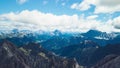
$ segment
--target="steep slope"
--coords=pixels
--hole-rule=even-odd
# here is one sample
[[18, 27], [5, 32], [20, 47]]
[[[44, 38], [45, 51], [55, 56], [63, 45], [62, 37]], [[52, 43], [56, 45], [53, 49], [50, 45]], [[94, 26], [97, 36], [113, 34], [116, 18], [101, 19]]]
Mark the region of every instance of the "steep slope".
[[77, 64], [76, 60], [72, 59], [68, 59], [56, 56], [55, 55], [55, 54], [42, 48], [39, 44], [31, 43], [27, 45], [25, 45], [21, 48], [19, 49], [21, 49], [26, 52], [24, 53], [31, 56], [33, 56], [33, 59], [34, 57], [37, 62], [38, 60], [39, 59], [35, 57], [40, 57], [46, 61], [47, 61], [47, 65], [48, 64], [50, 68], [52, 67], [59, 68], [77, 68], [75, 67], [79, 65]]
[[86, 38], [83, 37], [79, 34], [77, 34], [77, 36], [73, 34], [74, 35], [70, 34], [71, 35], [67, 34], [61, 34], [63, 35], [55, 36], [54, 36], [43, 42], [41, 44], [44, 48], [49, 50], [60, 49], [67, 46], [72, 45], [78, 44], [82, 41], [86, 39]]
[[91, 63], [95, 64], [97, 62], [103, 59], [105, 56], [113, 54], [118, 55], [120, 55], [120, 44], [116, 44], [112, 45], [107, 45], [103, 47], [100, 47], [94, 52], [90, 61], [93, 61]]
[[69, 44], [69, 39], [68, 39], [64, 37], [58, 36], [54, 36], [44, 42], [42, 43], [41, 43], [44, 48], [50, 50], [54, 49], [58, 49], [65, 46]]
[[0, 46], [0, 61], [1, 59], [0, 64], [0, 68], [31, 68], [28, 66], [27, 59], [28, 61], [27, 57], [28, 56], [26, 56], [14, 46], [15, 45], [7, 41], [5, 41], [1, 43]]
[[95, 50], [100, 46], [96, 43], [90, 40], [86, 40], [82, 42], [77, 45], [71, 45], [60, 49], [55, 51], [55, 52], [61, 56], [64, 56], [70, 58], [76, 58], [76, 59], [80, 65], [86, 66], [90, 65], [91, 61], [90, 63], [90, 59]]
[[92, 67], [90, 68], [119, 68], [120, 66], [120, 55], [109, 55], [107, 56], [95, 65]]
[[8, 41], [5, 41], [1, 43], [0, 46], [0, 68], [78, 68], [79, 66], [75, 60], [69, 59], [64, 58], [56, 56], [50, 52], [43, 49], [42, 48], [42, 47], [37, 44], [32, 43], [18, 49], [19, 48], [15, 47], [16, 46]]

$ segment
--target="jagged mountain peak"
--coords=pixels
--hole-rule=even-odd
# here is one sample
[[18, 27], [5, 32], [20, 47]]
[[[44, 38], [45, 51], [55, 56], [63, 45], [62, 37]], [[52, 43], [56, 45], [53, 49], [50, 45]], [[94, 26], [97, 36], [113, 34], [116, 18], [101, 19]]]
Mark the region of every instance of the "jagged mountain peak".
[[[2, 41], [0, 45], [0, 68], [77, 68], [77, 66], [78, 66], [76, 61], [74, 60], [72, 60], [68, 59], [53, 55], [53, 53], [52, 56], [48, 56], [51, 55], [50, 53], [46, 53], [48, 52], [50, 52], [46, 50], [41, 47], [40, 48], [36, 48], [40, 45], [32, 43], [31, 45], [31, 43], [27, 45], [26, 48], [24, 47], [20, 49], [20, 48], [15, 47], [15, 45], [10, 42], [5, 40], [6, 41]], [[28, 52], [31, 52], [32, 51], [38, 55], [30, 54], [28, 56]], [[33, 48], [29, 48], [29, 45], [32, 47]], [[40, 50], [37, 50], [38, 49]]]
[[5, 49], [6, 50], [11, 50], [12, 51], [16, 49], [15, 45], [7, 40], [3, 40], [0, 45], [0, 47]]
[[86, 33], [101, 33], [101, 31], [95, 30], [91, 29], [93, 30], [90, 30]]
[[25, 58], [26, 60], [26, 56], [23, 54], [21, 54], [23, 53], [16, 48], [18, 47], [14, 47], [16, 46], [12, 43], [6, 40], [3, 40], [0, 45], [0, 58], [1, 56], [0, 61], [1, 59], [0, 64], [0, 68], [29, 68], [24, 60]]

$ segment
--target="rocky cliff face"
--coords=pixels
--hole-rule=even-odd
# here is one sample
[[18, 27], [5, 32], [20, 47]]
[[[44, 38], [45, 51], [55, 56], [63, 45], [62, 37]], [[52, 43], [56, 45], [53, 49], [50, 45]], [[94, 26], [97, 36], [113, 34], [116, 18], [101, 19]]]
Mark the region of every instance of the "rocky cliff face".
[[68, 59], [56, 56], [51, 52], [48, 51], [42, 48], [40, 45], [32, 43], [29, 44], [24, 46], [25, 47], [18, 48], [14, 46], [15, 45], [8, 41], [2, 41], [4, 42], [0, 43], [0, 68], [79, 68], [79, 66], [75, 60], [73, 59]]
[[0, 46], [0, 61], [1, 59], [0, 64], [0, 68], [30, 68], [28, 65], [27, 60], [28, 60], [26, 55], [25, 55], [19, 50], [11, 43], [7, 41], [5, 41], [1, 43]]
[[105, 58], [103, 57], [107, 57], [106, 56], [114, 54], [115, 55], [120, 55], [120, 44], [112, 44], [114, 45], [109, 44], [103, 47], [99, 47], [92, 55], [92, 56], [90, 60], [92, 64], [93, 65], [94, 65], [101, 60]]
[[109, 55], [107, 56], [102, 60], [95, 65], [96, 66], [90, 67], [93, 68], [120, 68], [120, 56], [118, 55]]

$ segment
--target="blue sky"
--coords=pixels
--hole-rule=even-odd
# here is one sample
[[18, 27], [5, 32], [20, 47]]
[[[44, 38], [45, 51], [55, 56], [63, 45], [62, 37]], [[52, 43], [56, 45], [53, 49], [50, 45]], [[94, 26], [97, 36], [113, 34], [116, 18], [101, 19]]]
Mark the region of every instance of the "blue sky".
[[[88, 16], [94, 14], [95, 7], [96, 6], [92, 5], [89, 10], [82, 11], [78, 10], [71, 9], [70, 6], [75, 3], [80, 3], [84, 0], [23, 0], [24, 1], [26, 2], [20, 3], [20, 1], [23, 1], [21, 0], [1, 0], [0, 5], [0, 10], [1, 8], [0, 14], [12, 12], [19, 12], [23, 10], [38, 10], [45, 13], [52, 13], [57, 15], [61, 15], [65, 14], [69, 15], [78, 14], [78, 15], [85, 14], [85, 16]], [[112, 14], [113, 18], [119, 16], [120, 14], [119, 12], [116, 12]], [[110, 13], [107, 14], [99, 13], [100, 17], [102, 15], [106, 16]]]
[[[7, 22], [14, 22], [14, 24], [19, 24], [23, 23], [24, 25], [29, 24], [33, 24], [34, 26], [34, 23], [41, 26], [45, 26], [45, 25], [50, 27], [50, 29], [57, 29], [56, 27], [54, 26], [58, 26], [61, 28], [57, 28], [60, 29], [65, 30], [66, 28], [61, 27], [63, 26], [65, 26], [71, 28], [71, 31], [74, 31], [76, 28], [76, 32], [77, 31], [84, 29], [86, 30], [93, 29], [97, 29], [103, 31], [110, 31], [111, 29], [115, 31], [119, 31], [119, 27], [118, 25], [120, 21], [119, 22], [120, 14], [120, 4], [119, 6], [120, 1], [119, 0], [113, 1], [115, 0], [0, 0], [0, 20], [2, 24], [0, 26], [3, 27], [3, 25], [7, 25], [4, 27], [8, 27], [8, 23]], [[31, 17], [31, 21], [35, 22], [33, 23], [30, 22], [26, 19], [28, 19], [27, 14], [31, 15], [28, 17], [36, 16], [32, 18]], [[51, 17], [56, 17], [57, 21], [50, 21], [53, 23], [50, 23], [49, 22], [49, 17], [52, 19], [50, 20], [55, 20]], [[44, 21], [42, 21], [45, 16], [47, 21], [45, 21], [46, 24], [42, 25]], [[102, 29], [102, 27], [100, 28], [97, 27], [102, 26], [103, 24], [106, 29], [107, 30]], [[96, 28], [95, 26], [97, 25], [94, 25], [92, 26], [93, 23], [98, 24], [99, 22], [99, 24]], [[84, 24], [88, 24], [88, 26], [86, 27], [84, 27]], [[13, 25], [12, 25], [14, 29], [17, 26]], [[57, 24], [56, 25], [49, 26], [49, 25], [53, 24]], [[72, 23], [76, 26], [69, 25], [71, 24]], [[22, 17], [24, 17], [25, 20], [23, 21]], [[70, 19], [74, 19], [69, 21], [66, 21]], [[72, 18], [75, 17], [76, 17], [76, 19]], [[19, 22], [20, 23], [15, 23], [15, 22]], [[2, 22], [6, 22], [6, 23], [2, 23]], [[63, 21], [64, 23], [60, 22]], [[40, 16], [43, 15], [43, 17]], [[40, 18], [40, 20], [37, 19]], [[71, 23], [67, 23], [70, 22], [72, 22]], [[90, 23], [91, 21], [92, 23], [92, 24]], [[58, 24], [59, 24], [61, 25], [59, 26]], [[60, 19], [63, 18], [65, 19]], [[106, 26], [109, 25], [108, 27]], [[38, 28], [41, 29], [43, 28]], [[39, 22], [43, 22], [41, 23]], [[22, 25], [21, 27], [23, 27]], [[81, 29], [80, 27], [81, 25]], [[27, 16], [24, 16], [25, 15]], [[28, 23], [25, 23], [26, 22]], [[83, 23], [80, 23], [81, 22]], [[78, 25], [80, 26], [77, 26]]]
[[13, 12], [21, 11], [26, 9], [31, 10], [36, 10], [36, 9], [42, 12], [48, 13], [52, 13], [57, 15], [66, 14], [70, 15], [74, 14], [78, 13], [76, 14], [81, 14], [81, 12], [77, 10], [74, 10], [70, 9], [70, 7], [73, 3], [80, 2], [82, 1], [78, 0], [57, 0], [59, 1], [55, 0], [27, 0], [25, 3], [21, 4], [17, 1], [15, 0], [1, 0], [0, 5], [0, 10], [1, 8], [0, 14], [4, 13]]

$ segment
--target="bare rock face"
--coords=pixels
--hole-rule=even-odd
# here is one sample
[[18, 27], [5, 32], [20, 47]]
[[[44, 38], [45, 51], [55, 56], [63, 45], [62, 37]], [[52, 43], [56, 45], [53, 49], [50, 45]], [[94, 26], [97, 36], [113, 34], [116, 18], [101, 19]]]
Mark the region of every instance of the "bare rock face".
[[107, 56], [95, 65], [96, 66], [90, 67], [93, 68], [120, 68], [120, 56], [118, 55], [109, 55]]
[[14, 44], [10, 43], [12, 42], [6, 41], [2, 41], [4, 42], [0, 43], [0, 68], [79, 68], [79, 66], [76, 61], [77, 60], [72, 59], [68, 59], [56, 56], [51, 52], [48, 51], [42, 48], [40, 45], [32, 43], [24, 46], [20, 48], [15, 47]]
[[30, 68], [25, 61], [26, 58], [27, 60], [27, 56], [26, 56], [20, 51], [11, 43], [7, 41], [5, 41], [1, 43], [0, 46], [0, 61], [1, 59], [0, 64], [0, 68]]

